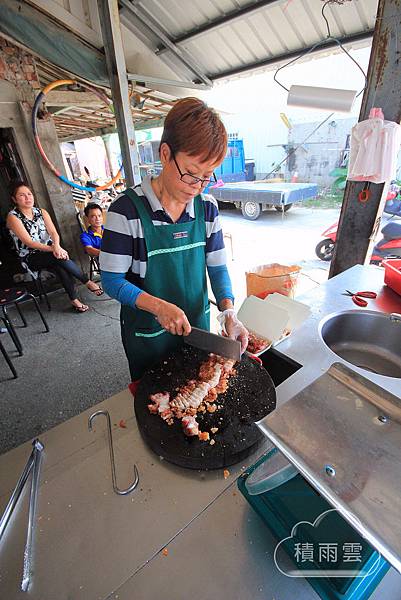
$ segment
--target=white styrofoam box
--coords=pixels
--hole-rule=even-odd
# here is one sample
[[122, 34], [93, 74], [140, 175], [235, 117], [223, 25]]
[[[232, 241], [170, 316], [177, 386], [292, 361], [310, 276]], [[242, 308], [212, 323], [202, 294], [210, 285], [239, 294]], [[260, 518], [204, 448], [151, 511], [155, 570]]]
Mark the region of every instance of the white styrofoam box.
[[245, 327], [257, 335], [266, 339], [272, 342], [277, 341], [281, 337], [289, 322], [289, 315], [288, 311], [273, 304], [268, 304], [264, 300], [254, 296], [250, 296], [245, 299], [238, 312], [238, 317]]
[[288, 330], [292, 331], [301, 325], [308, 317], [311, 314], [311, 310], [309, 306], [298, 301], [292, 299], [279, 293], [274, 293], [267, 296], [264, 300], [265, 303], [281, 308], [287, 311], [289, 315], [289, 320], [287, 326]]

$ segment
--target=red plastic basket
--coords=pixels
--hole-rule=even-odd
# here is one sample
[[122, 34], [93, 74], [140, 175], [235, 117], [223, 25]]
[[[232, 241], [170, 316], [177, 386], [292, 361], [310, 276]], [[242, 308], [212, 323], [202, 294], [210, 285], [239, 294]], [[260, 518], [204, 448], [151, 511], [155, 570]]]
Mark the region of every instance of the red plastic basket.
[[397, 293], [401, 296], [401, 259], [391, 259], [382, 261], [382, 265], [385, 269], [385, 273], [384, 282]]

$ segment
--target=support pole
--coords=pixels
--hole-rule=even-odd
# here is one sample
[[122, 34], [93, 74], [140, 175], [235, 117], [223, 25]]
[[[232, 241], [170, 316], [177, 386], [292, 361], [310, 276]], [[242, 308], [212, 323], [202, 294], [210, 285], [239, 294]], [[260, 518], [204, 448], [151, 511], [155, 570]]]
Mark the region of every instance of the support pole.
[[[368, 71], [368, 83], [364, 95], [359, 120], [368, 119], [371, 107], [382, 107], [385, 119], [399, 123], [401, 118], [401, 62], [400, 58], [401, 22], [401, 5], [399, 0], [379, 0], [377, 16]], [[365, 203], [359, 202], [358, 195], [364, 186], [364, 182], [355, 182], [347, 181], [339, 224], [336, 247], [330, 270], [330, 278], [357, 264], [364, 264], [370, 257], [370, 250], [379, 227], [386, 194], [385, 184], [371, 184], [369, 200]]]
[[110, 140], [111, 134], [104, 134], [101, 136], [103, 142], [106, 154], [107, 161], [109, 168], [109, 172], [108, 174], [111, 179], [114, 175], [115, 175], [117, 171], [115, 173], [114, 170], [110, 145]]
[[121, 33], [117, 0], [98, 0], [98, 7], [107, 66], [110, 82], [120, 144], [125, 175], [126, 185], [131, 186], [140, 183], [139, 161], [128, 91], [128, 85]]

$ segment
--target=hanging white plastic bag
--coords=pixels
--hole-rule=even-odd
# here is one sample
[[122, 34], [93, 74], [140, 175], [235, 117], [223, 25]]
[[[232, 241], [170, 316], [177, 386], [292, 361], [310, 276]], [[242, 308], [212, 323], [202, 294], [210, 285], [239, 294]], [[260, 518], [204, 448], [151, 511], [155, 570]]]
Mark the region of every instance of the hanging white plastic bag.
[[397, 158], [401, 142], [401, 126], [397, 123], [383, 119], [382, 114], [381, 109], [372, 109], [371, 115], [377, 115], [358, 123], [352, 128], [348, 175], [348, 180], [382, 183], [390, 181], [396, 177]]

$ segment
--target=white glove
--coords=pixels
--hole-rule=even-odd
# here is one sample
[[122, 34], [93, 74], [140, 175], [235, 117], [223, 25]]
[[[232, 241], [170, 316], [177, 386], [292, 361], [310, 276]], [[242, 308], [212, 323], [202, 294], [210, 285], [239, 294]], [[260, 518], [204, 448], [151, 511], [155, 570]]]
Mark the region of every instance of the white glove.
[[226, 309], [219, 314], [217, 318], [222, 328], [223, 333], [224, 333], [230, 338], [241, 342], [241, 354], [246, 350], [248, 343], [248, 331], [242, 323], [238, 318], [234, 309]]

